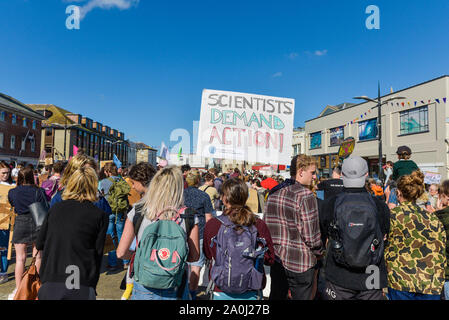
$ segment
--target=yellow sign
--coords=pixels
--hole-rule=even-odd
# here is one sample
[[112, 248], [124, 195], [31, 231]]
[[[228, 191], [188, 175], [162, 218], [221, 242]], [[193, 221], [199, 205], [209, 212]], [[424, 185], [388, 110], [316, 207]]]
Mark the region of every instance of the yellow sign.
[[338, 156], [343, 159], [344, 159], [350, 156], [352, 153], [354, 149], [355, 145], [355, 140], [353, 137], [349, 137], [342, 142], [339, 149]]

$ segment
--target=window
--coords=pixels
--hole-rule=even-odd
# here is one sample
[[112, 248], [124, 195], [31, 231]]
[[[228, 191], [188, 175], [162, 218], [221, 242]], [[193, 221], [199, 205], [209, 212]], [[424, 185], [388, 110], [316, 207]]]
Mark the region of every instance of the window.
[[377, 118], [376, 118], [368, 120], [359, 122], [358, 125], [359, 141], [363, 141], [376, 139], [377, 137], [377, 130], [378, 132], [377, 125]]
[[0, 132], [0, 148], [3, 148], [4, 146], [4, 134]]
[[1, 111], [0, 114], [0, 119], [1, 121], [5, 121], [6, 117], [6, 112], [5, 111]]
[[45, 131], [46, 136], [52, 136], [53, 132], [53, 129], [51, 128], [46, 128]]
[[32, 123], [32, 129], [36, 129], [36, 120], [33, 120]]
[[17, 122], [17, 116], [14, 114], [12, 114], [12, 124], [16, 124]]
[[429, 130], [428, 113], [428, 106], [423, 106], [425, 107], [421, 107], [409, 110], [404, 111], [400, 113], [400, 134], [409, 134], [414, 133], [425, 132]]
[[321, 148], [321, 132], [318, 132], [310, 134], [310, 149], [314, 149]]
[[10, 149], [15, 149], [15, 135], [11, 135], [10, 142]]
[[344, 126], [340, 126], [332, 129], [330, 129], [330, 146], [339, 146], [344, 140]]
[[24, 116], [23, 121], [23, 127], [27, 127], [27, 120]]
[[21, 150], [24, 151], [26, 150], [26, 140], [24, 139], [22, 139], [21, 144]]
[[31, 152], [33, 152], [34, 154], [35, 150], [35, 140], [33, 140], [35, 139], [31, 140]]

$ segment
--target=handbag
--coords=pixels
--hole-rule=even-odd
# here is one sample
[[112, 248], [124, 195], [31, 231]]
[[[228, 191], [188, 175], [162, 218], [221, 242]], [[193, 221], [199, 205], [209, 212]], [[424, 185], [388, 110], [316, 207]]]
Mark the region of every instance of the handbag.
[[29, 267], [24, 273], [22, 277], [22, 280], [13, 300], [38, 300], [38, 292], [42, 284], [41, 283], [40, 279], [35, 263], [36, 257], [33, 258]]
[[29, 209], [31, 213], [33, 219], [36, 225], [36, 228], [39, 229], [42, 225], [48, 213], [49, 209], [49, 207], [47, 201], [39, 202], [37, 200], [37, 195], [40, 190], [39, 188], [36, 192], [36, 197], [35, 195], [36, 202], [35, 202], [28, 206]]
[[107, 234], [105, 240], [104, 248], [103, 253], [105, 254], [111, 251], [115, 251], [116, 249], [115, 242], [117, 242], [117, 237], [114, 237], [114, 238], [109, 234]]

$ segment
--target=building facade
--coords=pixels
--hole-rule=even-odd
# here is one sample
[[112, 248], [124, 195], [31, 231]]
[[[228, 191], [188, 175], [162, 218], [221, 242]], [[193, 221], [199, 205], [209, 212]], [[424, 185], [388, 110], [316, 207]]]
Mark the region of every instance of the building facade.
[[28, 106], [46, 118], [42, 123], [42, 136], [41, 147], [44, 152], [44, 157], [40, 160], [48, 164], [50, 164], [56, 161], [67, 160], [74, 155], [74, 146], [82, 150], [86, 154], [94, 158], [98, 161], [112, 160], [115, 153], [125, 167], [128, 163], [128, 144], [125, 139], [125, 134], [91, 119], [78, 114], [72, 113], [62, 108], [49, 104], [45, 105], [29, 104]]
[[[383, 163], [387, 161], [397, 161], [396, 153], [398, 146], [407, 145], [412, 149], [412, 158], [423, 171], [439, 173], [443, 179], [448, 178], [449, 170], [449, 105], [449, 76], [443, 76], [381, 97], [382, 102], [394, 97], [404, 97], [405, 99], [391, 101], [382, 105], [381, 116]], [[370, 175], [378, 171], [378, 148], [379, 144], [377, 123], [378, 111], [374, 102], [366, 102], [329, 112], [323, 113], [318, 117], [305, 122], [306, 148], [306, 154], [317, 157], [318, 167], [322, 174], [330, 173], [331, 168], [339, 162], [337, 154], [341, 143], [345, 138], [354, 137], [356, 142], [353, 153], [366, 159], [369, 165]]]
[[143, 162], [147, 162], [154, 166], [156, 169], [157, 165], [157, 161], [156, 158], [157, 154], [157, 150], [143, 143], [139, 142], [140, 143], [136, 143], [136, 157], [137, 163]]
[[137, 143], [127, 140], [128, 146], [128, 165], [133, 165], [137, 163]]
[[8, 162], [12, 162], [37, 165], [40, 156], [41, 146], [41, 123], [44, 117], [21, 102], [9, 96], [0, 93], [0, 159]]
[[305, 138], [305, 132], [304, 128], [298, 127], [293, 130], [292, 144], [293, 148], [293, 152], [292, 157], [293, 157], [299, 154], [305, 154], [306, 147], [305, 144], [306, 139]]

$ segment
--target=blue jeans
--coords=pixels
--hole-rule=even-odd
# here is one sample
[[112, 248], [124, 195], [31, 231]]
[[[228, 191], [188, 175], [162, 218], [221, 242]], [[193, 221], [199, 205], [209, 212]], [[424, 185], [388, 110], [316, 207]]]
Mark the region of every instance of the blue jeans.
[[410, 292], [400, 291], [389, 288], [388, 287], [388, 291], [387, 296], [389, 300], [441, 300], [441, 296], [439, 295], [433, 295], [425, 294]]
[[7, 259], [8, 248], [10, 232], [9, 230], [0, 230], [0, 247], [2, 247], [6, 248], [5, 250], [1, 250], [0, 252], [1, 264], [1, 270], [0, 274], [6, 274], [8, 268], [9, 262]]
[[446, 281], [444, 285], [444, 291], [445, 299], [448, 300], [449, 300], [449, 281]]
[[149, 288], [134, 282], [134, 285], [131, 300], [177, 300], [177, 292], [175, 288], [169, 289], [159, 289]]
[[[109, 223], [108, 227], [107, 234], [111, 235], [114, 239], [114, 235], [117, 235], [118, 241], [120, 241], [123, 231], [126, 218], [126, 214], [124, 213], [113, 214], [115, 213], [109, 215]], [[112, 251], [108, 253], [108, 264], [111, 266], [116, 266], [117, 264], [117, 258], [116, 251]], [[129, 260], [122, 260], [125, 264], [129, 263]], [[118, 246], [118, 243], [113, 243], [117, 246]]]

